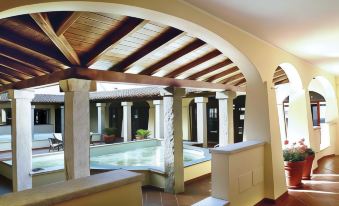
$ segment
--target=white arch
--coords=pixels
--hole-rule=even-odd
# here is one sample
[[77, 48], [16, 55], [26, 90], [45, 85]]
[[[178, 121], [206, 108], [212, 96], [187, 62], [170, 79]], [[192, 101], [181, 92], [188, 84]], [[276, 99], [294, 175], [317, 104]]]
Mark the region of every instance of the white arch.
[[295, 89], [302, 89], [303, 87], [301, 79], [299, 74], [297, 70], [292, 64], [288, 63], [283, 63], [279, 65], [284, 71], [286, 74], [289, 80], [290, 88], [294, 90]]

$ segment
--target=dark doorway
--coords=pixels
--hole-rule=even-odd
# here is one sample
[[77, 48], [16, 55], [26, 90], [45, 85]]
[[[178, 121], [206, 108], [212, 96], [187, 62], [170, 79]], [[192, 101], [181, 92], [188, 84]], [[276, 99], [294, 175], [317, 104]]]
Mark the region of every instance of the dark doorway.
[[241, 142], [243, 141], [244, 124], [245, 114], [245, 105], [246, 97], [245, 95], [241, 95], [236, 98], [235, 98], [233, 102], [234, 106], [234, 111], [233, 115], [234, 123], [234, 143]]
[[132, 108], [131, 107], [132, 119], [132, 137], [134, 138], [135, 135], [137, 130], [139, 129], [143, 129], [147, 130], [148, 129], [149, 111], [149, 105], [146, 101], [143, 101], [139, 102], [134, 102]]
[[109, 126], [112, 128], [116, 128], [117, 130], [117, 136], [121, 136], [122, 125], [123, 115], [123, 109], [121, 105], [121, 102], [111, 102], [109, 108]]
[[61, 110], [62, 109], [58, 108], [56, 109], [55, 110], [55, 133], [62, 133], [61, 128]]

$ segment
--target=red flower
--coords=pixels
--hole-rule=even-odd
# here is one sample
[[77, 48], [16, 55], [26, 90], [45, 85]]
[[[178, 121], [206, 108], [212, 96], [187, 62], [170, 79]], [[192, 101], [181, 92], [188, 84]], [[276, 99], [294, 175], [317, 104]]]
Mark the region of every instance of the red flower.
[[286, 139], [284, 142], [284, 145], [288, 145], [289, 143], [290, 142]]

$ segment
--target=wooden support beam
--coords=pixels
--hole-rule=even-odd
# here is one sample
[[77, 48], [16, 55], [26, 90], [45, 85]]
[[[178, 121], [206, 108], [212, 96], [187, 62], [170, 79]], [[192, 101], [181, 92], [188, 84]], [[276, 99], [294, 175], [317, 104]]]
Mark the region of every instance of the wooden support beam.
[[114, 71], [118, 71], [123, 72], [121, 71], [126, 71], [128, 66], [129, 66], [135, 62], [148, 54], [161, 46], [174, 38], [179, 35], [183, 33], [183, 31], [170, 27], [152, 40], [143, 46], [127, 57], [109, 69], [109, 70]]
[[72, 13], [61, 21], [57, 28], [55, 28], [55, 32], [57, 36], [61, 36], [81, 15], [81, 12], [70, 12]]
[[284, 70], [276, 70], [274, 74], [273, 78], [276, 78], [282, 76], [286, 76], [286, 72], [285, 74]]
[[289, 78], [285, 75], [283, 76], [281, 76], [273, 79], [273, 83], [274, 83], [284, 80]]
[[97, 70], [85, 68], [78, 67], [69, 69], [58, 71], [52, 74], [41, 76], [18, 82], [8, 85], [0, 87], [0, 92], [5, 91], [9, 89], [20, 89], [34, 87], [59, 82], [60, 80], [72, 78], [84, 79], [110, 82], [123, 83], [142, 84], [140, 85], [166, 86], [184, 88], [196, 88], [210, 90], [223, 90], [242, 91], [245, 89], [229, 85], [197, 81], [193, 80], [184, 80], [169, 78], [148, 76], [146, 75], [132, 74], [110, 71]]
[[203, 70], [199, 72], [195, 73], [185, 79], [195, 80], [193, 79], [198, 79], [198, 78], [214, 71], [221, 68], [233, 63], [230, 59], [227, 59], [223, 61], [214, 65]]
[[9, 82], [12, 83], [20, 81], [21, 80], [19, 80], [16, 78], [12, 76], [7, 74], [7, 73], [0, 72], [0, 78]]
[[242, 79], [238, 81], [235, 85], [235, 86], [239, 86], [244, 84], [245, 82], [246, 84], [246, 80], [247, 79], [243, 78]]
[[4, 66], [0, 64], [0, 72], [3, 73], [10, 75], [16, 78], [17, 79], [21, 80], [25, 80], [30, 78], [34, 76], [24, 73], [21, 72]]
[[222, 72], [216, 74], [206, 79], [205, 81], [210, 82], [211, 82], [218, 79], [226, 76], [236, 72], [239, 71], [238, 67], [234, 66], [234, 67], [228, 69]]
[[174, 78], [194, 67], [203, 63], [221, 54], [222, 53], [218, 50], [214, 50], [206, 54], [201, 57], [198, 58], [191, 62], [180, 67], [169, 73], [165, 75], [165, 77], [172, 78]]
[[147, 75], [151, 75], [159, 71], [159, 69], [168, 64], [183, 56], [200, 47], [206, 44], [206, 43], [199, 39], [195, 39], [194, 41], [188, 44], [182, 48], [166, 57], [157, 62], [152, 65], [151, 65], [141, 72], [138, 74]]
[[33, 13], [35, 14], [30, 14], [30, 15], [37, 24], [43, 31], [46, 35], [54, 44], [60, 51], [68, 60], [72, 65], [80, 65], [81, 63], [79, 58], [76, 52], [75, 51], [62, 34], [59, 37], [55, 32], [51, 24], [49, 21], [48, 16], [41, 13]]
[[233, 82], [241, 79], [245, 77], [244, 76], [242, 73], [239, 73], [239, 74], [229, 77], [225, 79], [218, 83], [227, 84], [231, 84]]
[[28, 38], [21, 34], [17, 33], [14, 32], [0, 25], [0, 42], [4, 42], [11, 45], [29, 50], [40, 55], [42, 55], [56, 60], [66, 65], [68, 65], [68, 61], [64, 56], [60, 54], [60, 51], [50, 47], [43, 45], [39, 42], [37, 40], [31, 39]]
[[25, 64], [29, 66], [37, 69], [41, 71], [49, 72], [50, 73], [60, 70], [61, 68], [47, 64], [39, 59], [31, 55], [26, 54], [18, 50], [8, 47], [4, 45], [1, 45], [0, 48], [0, 54], [3, 54], [1, 55], [6, 56], [13, 59], [17, 61]]
[[276, 85], [287, 83], [289, 83], [289, 79], [287, 78], [285, 79], [283, 79], [279, 81], [273, 83]]
[[41, 71], [23, 64], [12, 59], [4, 56], [0, 55], [0, 65], [3, 65], [7, 67], [11, 68], [15, 70], [17, 70], [25, 74], [32, 76], [39, 76], [49, 73], [45, 71]]
[[11, 83], [12, 82], [9, 82], [5, 80], [0, 78], [0, 84], [5, 85], [7, 85]]
[[133, 33], [138, 30], [145, 25], [148, 21], [137, 18], [131, 17], [126, 17], [121, 23], [110, 32], [106, 35], [96, 44], [91, 48], [89, 52], [84, 55], [81, 59], [83, 63], [83, 65], [87, 65], [88, 67], [95, 63], [96, 61], [108, 51], [110, 50], [130, 34]]

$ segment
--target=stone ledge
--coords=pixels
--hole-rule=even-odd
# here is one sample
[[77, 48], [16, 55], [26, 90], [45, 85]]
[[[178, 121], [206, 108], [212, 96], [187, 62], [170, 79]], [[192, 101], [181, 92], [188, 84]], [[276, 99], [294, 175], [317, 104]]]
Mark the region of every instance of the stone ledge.
[[236, 153], [253, 148], [266, 144], [265, 143], [264, 141], [254, 140], [250, 140], [248, 141], [242, 142], [228, 145], [223, 147], [215, 148], [210, 150], [212, 154], [213, 153], [217, 153], [230, 154]]
[[116, 170], [108, 172], [87, 177], [63, 182], [51, 184], [15, 193], [11, 193], [0, 197], [0, 201], [1, 205], [12, 206], [27, 206], [31, 205], [38, 206], [45, 206], [52, 205], [73, 199], [82, 197], [88, 195], [112, 189], [129, 184], [137, 182], [142, 181], [144, 177], [140, 174], [123, 170]]
[[229, 202], [225, 200], [219, 199], [212, 197], [208, 197], [192, 205], [193, 206], [225, 206], [229, 205]]

